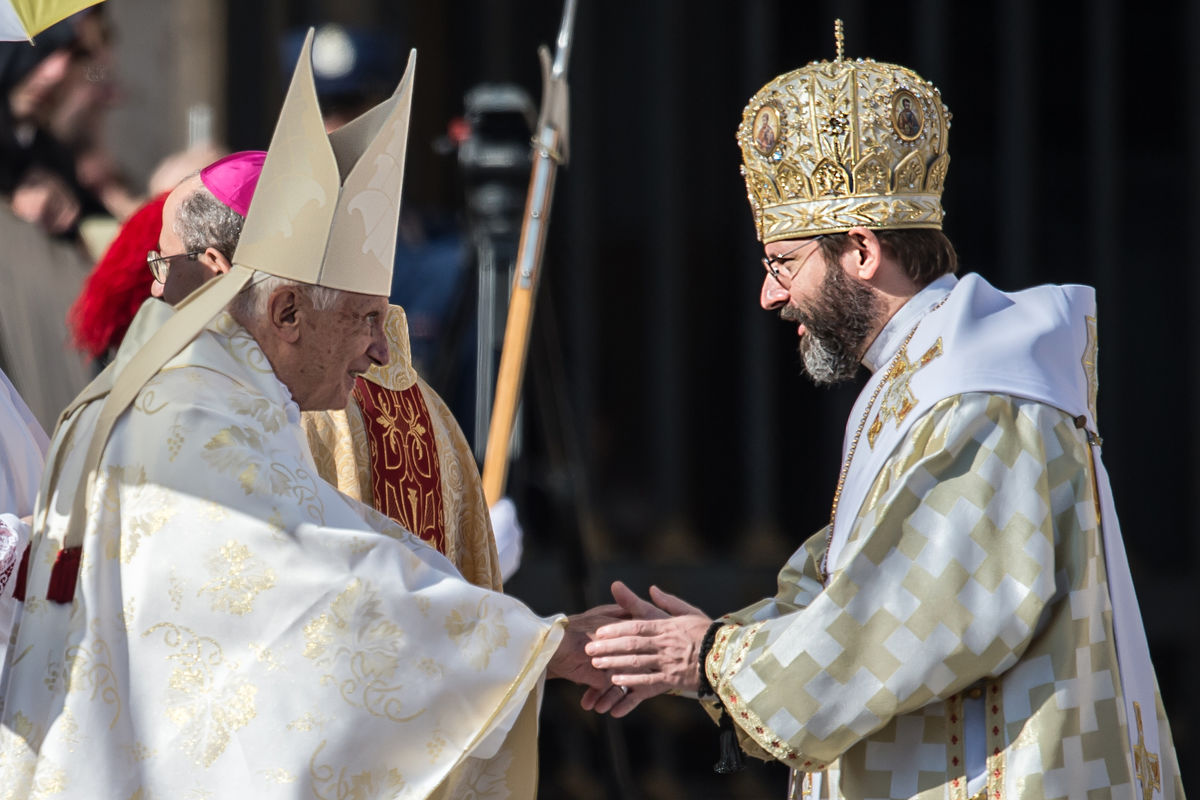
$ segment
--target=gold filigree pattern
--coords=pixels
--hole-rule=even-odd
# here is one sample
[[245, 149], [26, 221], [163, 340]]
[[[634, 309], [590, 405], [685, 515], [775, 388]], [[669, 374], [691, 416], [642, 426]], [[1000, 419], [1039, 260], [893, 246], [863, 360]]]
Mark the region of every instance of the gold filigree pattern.
[[773, 79], [747, 104], [736, 136], [743, 156], [742, 172], [759, 237], [762, 243], [843, 231], [859, 225], [879, 229], [942, 227], [940, 196], [948, 164], [947, 144], [950, 115], [935, 87], [905, 67], [863, 59], [838, 61], [816, 62]]
[[10, 724], [0, 726], [0, 771], [5, 777], [0, 783], [0, 800], [25, 800], [30, 797], [44, 796], [62, 792], [66, 786], [65, 772], [51, 764], [38, 761], [37, 753], [46, 732], [18, 710], [13, 716]]
[[327, 720], [316, 716], [313, 712], [308, 712], [301, 717], [288, 723], [286, 727], [289, 730], [307, 732], [322, 727]]
[[514, 754], [511, 748], [506, 748], [490, 759], [470, 759], [466, 762], [463, 775], [456, 787], [456, 796], [476, 800], [506, 800], [512, 795], [508, 783], [508, 773], [513, 764]]
[[168, 695], [166, 715], [180, 730], [180, 747], [200, 766], [210, 767], [226, 749], [234, 733], [248, 724], [258, 715], [255, 702], [257, 688], [244, 679], [221, 674], [224, 663], [222, 648], [214, 639], [199, 635], [187, 627], [165, 622], [152, 626], [142, 634], [143, 639], [159, 633], [170, 652], [165, 658], [176, 665], [168, 680]]
[[263, 770], [258, 773], [267, 781], [278, 784], [289, 784], [297, 782], [297, 777], [283, 768], [277, 768], [270, 770]]
[[148, 746], [144, 742], [136, 741], [123, 748], [129, 756], [131, 760], [138, 763], [147, 761], [157, 756], [157, 750]]
[[356, 383], [352, 396], [363, 415], [370, 448], [370, 474], [372, 505], [445, 554], [446, 550], [444, 500], [441, 482], [439, 454], [436, 445], [432, 419], [420, 385], [402, 391], [392, 390], [361, 378]]
[[183, 597], [183, 583], [178, 575], [175, 567], [171, 567], [168, 578], [168, 596], [175, 611], [180, 611]]
[[279, 431], [287, 422], [283, 409], [269, 401], [261, 395], [252, 395], [245, 393], [234, 393], [228, 399], [229, 409], [240, 416], [248, 416], [255, 420], [263, 431], [267, 433], [274, 433]]
[[943, 350], [941, 337], [915, 362], [909, 362], [906, 347], [901, 347], [883, 380], [884, 389], [881, 394], [880, 407], [867, 433], [869, 446], [873, 448], [876, 440], [886, 421], [894, 418], [897, 428], [916, 405], [918, 401], [911, 389], [910, 383], [914, 375], [922, 368], [941, 355]]
[[324, 523], [324, 505], [318, 493], [317, 478], [302, 467], [293, 468], [274, 459], [268, 439], [260, 429], [238, 426], [229, 426], [216, 433], [204, 446], [203, 459], [222, 473], [235, 476], [245, 495], [260, 494], [279, 497], [292, 496], [307, 512], [312, 519], [319, 523]]
[[267, 670], [271, 672], [282, 670], [283, 666], [279, 662], [273, 650], [257, 643], [251, 643], [249, 646], [250, 650], [254, 653], [258, 661], [266, 666]]
[[125, 602], [122, 607], [120, 626], [127, 634], [136, 617], [136, 598], [130, 597]]
[[435, 733], [426, 744], [426, 749], [429, 755], [429, 762], [434, 764], [441, 755], [448, 741], [439, 733]]
[[369, 800], [379, 797], [398, 797], [408, 785], [402, 773], [394, 768], [376, 771], [362, 770], [355, 772], [344, 766], [339, 768], [328, 764], [320, 764], [318, 759], [327, 742], [322, 740], [310, 760], [310, 775], [313, 793], [320, 800]]
[[445, 621], [445, 628], [449, 636], [458, 645], [463, 656], [469, 664], [480, 670], [486, 669], [491, 655], [495, 650], [507, 646], [509, 638], [508, 628], [503, 622], [501, 613], [489, 605], [488, 598], [481, 598], [475, 607], [461, 607], [452, 611]]
[[1135, 700], [1133, 706], [1135, 714], [1138, 740], [1134, 748], [1135, 773], [1141, 788], [1143, 800], [1152, 800], [1156, 790], [1161, 790], [1161, 775], [1159, 755], [1148, 750], [1145, 743], [1141, 704]]
[[[110, 466], [101, 474], [97, 488], [101, 498], [97, 514], [98, 521], [111, 516], [120, 516], [121, 525], [99, 525], [103, 536], [102, 552], [105, 559], [118, 559], [124, 564], [131, 563], [142, 541], [160, 531], [175, 515], [174, 506], [167, 501], [167, 493], [160, 487], [149, 482], [143, 467]], [[135, 508], [139, 510], [136, 514], [129, 510]]]
[[212, 594], [211, 604], [212, 610], [243, 616], [253, 611], [255, 598], [261, 593], [270, 589], [276, 584], [274, 571], [255, 558], [248, 547], [234, 540], [228, 540], [217, 552], [208, 558], [207, 565], [213, 578], [197, 591], [197, 595]]
[[110, 729], [114, 728], [120, 717], [122, 705], [118, 690], [119, 683], [112, 668], [110, 648], [104, 640], [97, 638], [90, 645], [82, 644], [68, 648], [65, 654], [66, 668], [66, 689], [67, 693], [78, 692], [90, 692], [90, 699], [94, 700], [98, 698], [108, 705], [114, 706]]
[[216, 340], [226, 352], [242, 365], [257, 373], [265, 375], [273, 374], [273, 367], [257, 342], [228, 312], [222, 312], [207, 326], [223, 335], [216, 337]]
[[383, 613], [377, 590], [357, 578], [331, 602], [328, 611], [313, 618], [304, 628], [306, 646], [303, 654], [321, 668], [328, 670], [322, 680], [337, 686], [343, 699], [350, 705], [396, 722], [405, 722], [420, 716], [425, 708], [405, 713], [405, 685], [398, 675], [407, 644], [406, 634]]

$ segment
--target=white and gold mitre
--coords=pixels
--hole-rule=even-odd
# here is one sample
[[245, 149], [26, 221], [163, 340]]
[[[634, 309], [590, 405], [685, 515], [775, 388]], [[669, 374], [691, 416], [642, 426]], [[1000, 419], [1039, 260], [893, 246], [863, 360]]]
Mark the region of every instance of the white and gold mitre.
[[392, 97], [327, 136], [316, 95], [311, 56], [313, 33], [308, 31], [243, 228], [232, 263], [303, 283], [374, 295], [390, 295], [416, 58], [413, 50], [401, 82]]
[[257, 269], [292, 281], [386, 297], [390, 292], [411, 103], [415, 50], [395, 94], [332, 134], [326, 135], [316, 96], [311, 57], [313, 33], [310, 29], [300, 55], [242, 231], [230, 271], [204, 284], [177, 305], [174, 313], [118, 373], [105, 372], [68, 407], [68, 413], [83, 402], [104, 399], [86, 454], [64, 547], [68, 549], [82, 546], [87, 499], [91, 495], [103, 451], [116, 421], [150, 379], [203, 330], [251, 281]]
[[875, 229], [942, 228], [943, 213], [940, 200], [949, 160], [947, 144], [950, 115], [937, 88], [906, 67], [867, 60], [843, 61], [840, 19], [836, 27], [837, 55], [835, 61], [818, 61], [775, 78], [755, 94], [745, 109], [736, 137], [743, 156], [743, 171], [759, 239], [762, 243], [840, 232], [859, 226]]

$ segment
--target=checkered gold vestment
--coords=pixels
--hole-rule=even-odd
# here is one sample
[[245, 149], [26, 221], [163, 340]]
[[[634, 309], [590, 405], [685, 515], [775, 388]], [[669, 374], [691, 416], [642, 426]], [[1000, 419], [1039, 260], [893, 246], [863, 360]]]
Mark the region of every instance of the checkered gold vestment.
[[[891, 371], [892, 416], [877, 406], [851, 418], [847, 436], [864, 419], [860, 456], [869, 467], [860, 499], [838, 511], [846, 532], [824, 582], [820, 570], [830, 529], [822, 529], [803, 545], [779, 574], [777, 595], [726, 617], [705, 667], [748, 752], [794, 768], [797, 796], [966, 800], [985, 791], [988, 798], [1183, 798], [1168, 722], [1150, 669], [1142, 702], [1130, 701], [1136, 660], [1118, 654], [1117, 633], [1146, 649], [1141, 629], [1115, 631], [1110, 572], [1128, 566], [1107, 556], [1098, 480], [1089, 431], [1095, 417], [1085, 390], [1062, 402], [1085, 407], [1065, 409], [1035, 396], [1035, 375], [1010, 376], [1022, 393], [981, 390], [944, 393], [941, 387], [972, 386], [971, 374], [1005, 363], [1004, 348], [1021, 347], [1022, 326], [1001, 326], [1011, 337], [973, 349], [955, 339], [973, 314], [1002, 313], [1026, 300], [999, 293], [973, 276], [958, 283], [946, 277], [905, 306], [869, 353], [877, 381]], [[1053, 339], [1058, 317], [1036, 309], [1049, 333], [1030, 347], [1047, 369], [1088, 374], [1088, 352], [1071, 352], [1070, 337]], [[1154, 775], [1133, 743], [1154, 734]], [[918, 324], [907, 354], [897, 353], [897, 341]], [[874, 447], [866, 440], [874, 418], [880, 420]], [[1057, 311], [1072, 308], [1053, 295], [1047, 305]], [[930, 312], [944, 297], [971, 295]]]

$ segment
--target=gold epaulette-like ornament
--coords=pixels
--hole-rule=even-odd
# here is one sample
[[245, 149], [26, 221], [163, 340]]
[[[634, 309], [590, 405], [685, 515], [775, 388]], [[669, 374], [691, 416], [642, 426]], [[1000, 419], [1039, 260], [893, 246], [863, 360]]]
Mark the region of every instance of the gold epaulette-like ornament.
[[743, 155], [743, 172], [759, 238], [763, 243], [845, 231], [857, 225], [874, 229], [941, 228], [943, 215], [940, 199], [949, 162], [947, 142], [951, 116], [936, 87], [906, 67], [863, 59], [843, 60], [840, 19], [836, 31], [839, 54], [834, 61], [818, 61], [775, 78], [756, 93], [745, 109], [736, 137]]

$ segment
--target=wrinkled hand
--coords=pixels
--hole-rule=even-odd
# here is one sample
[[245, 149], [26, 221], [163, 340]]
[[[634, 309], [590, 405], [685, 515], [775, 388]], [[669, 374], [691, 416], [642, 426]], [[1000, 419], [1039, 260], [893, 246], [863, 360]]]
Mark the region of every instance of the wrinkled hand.
[[628, 692], [588, 690], [581, 701], [583, 708], [620, 717], [625, 716], [644, 700], [670, 690], [695, 691], [699, 688], [699, 649], [712, 620], [697, 608], [653, 586], [649, 589], [652, 603], [642, 599], [619, 581], [612, 585], [614, 600], [634, 619], [607, 625], [596, 631], [596, 639], [585, 647], [594, 668], [608, 671], [613, 685]]
[[612, 686], [606, 673], [594, 667], [584, 649], [588, 642], [595, 638], [597, 628], [628, 619], [629, 615], [618, 605], [608, 604], [594, 608], [579, 614], [569, 616], [565, 634], [547, 668], [547, 675], [551, 678], [563, 678], [591, 687], [588, 691], [598, 690], [601, 694]]

